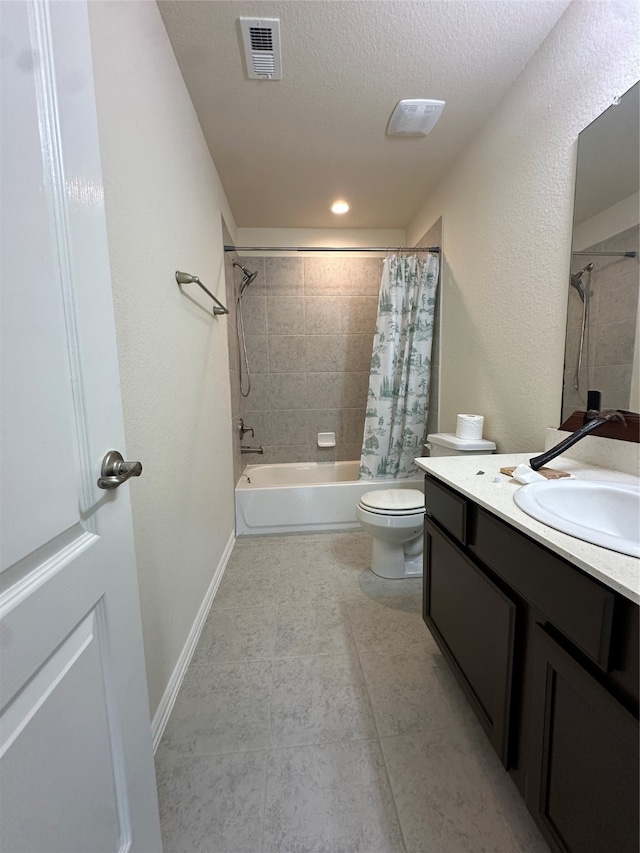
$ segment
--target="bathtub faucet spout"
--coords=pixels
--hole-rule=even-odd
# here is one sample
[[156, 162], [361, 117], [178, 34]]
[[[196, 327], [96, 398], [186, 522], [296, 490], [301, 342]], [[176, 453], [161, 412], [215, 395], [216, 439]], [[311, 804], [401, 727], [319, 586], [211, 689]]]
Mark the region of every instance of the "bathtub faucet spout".
[[264, 450], [262, 446], [256, 447], [241, 445], [241, 454], [248, 454], [250, 453], [255, 454], [264, 454]]

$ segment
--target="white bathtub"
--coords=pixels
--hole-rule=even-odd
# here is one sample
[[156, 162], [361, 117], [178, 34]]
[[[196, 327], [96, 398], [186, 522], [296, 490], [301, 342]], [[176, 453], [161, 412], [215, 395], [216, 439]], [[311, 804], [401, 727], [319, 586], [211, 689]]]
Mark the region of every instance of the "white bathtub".
[[374, 489], [407, 488], [424, 489], [423, 476], [402, 480], [358, 480], [359, 460], [342, 462], [258, 465], [247, 465], [235, 491], [236, 517], [236, 535], [248, 535], [357, 529], [359, 525], [355, 516], [356, 503], [363, 494]]

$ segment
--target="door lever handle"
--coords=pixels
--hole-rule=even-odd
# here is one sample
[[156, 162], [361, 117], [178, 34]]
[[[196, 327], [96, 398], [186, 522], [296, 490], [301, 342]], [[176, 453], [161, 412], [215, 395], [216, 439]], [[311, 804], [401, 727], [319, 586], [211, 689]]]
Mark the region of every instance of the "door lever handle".
[[141, 475], [142, 471], [142, 466], [140, 462], [126, 462], [118, 451], [112, 450], [107, 453], [103, 460], [101, 470], [101, 476], [97, 482], [98, 487], [105, 489], [115, 489], [131, 477], [137, 477]]

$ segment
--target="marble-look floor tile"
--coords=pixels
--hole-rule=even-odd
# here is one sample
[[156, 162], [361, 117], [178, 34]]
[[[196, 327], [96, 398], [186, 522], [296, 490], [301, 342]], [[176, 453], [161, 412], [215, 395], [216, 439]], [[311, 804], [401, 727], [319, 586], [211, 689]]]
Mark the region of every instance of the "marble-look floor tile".
[[343, 598], [342, 589], [340, 582], [340, 569], [331, 565], [324, 565], [314, 556], [313, 560], [307, 558], [298, 564], [297, 559], [291, 564], [284, 567], [280, 576], [278, 601], [284, 604], [323, 602], [327, 603], [336, 602]]
[[267, 752], [246, 752], [228, 755], [192, 757], [163, 761], [158, 764], [158, 790], [164, 853], [260, 853], [264, 802]]
[[356, 651], [349, 621], [343, 602], [330, 603], [279, 604], [277, 634], [275, 657], [283, 657], [326, 654], [342, 654]]
[[435, 731], [463, 726], [479, 726], [465, 696], [456, 681], [448, 665], [439, 654], [421, 647], [404, 648], [359, 653], [367, 688], [375, 716], [378, 733], [381, 737]]
[[352, 627], [355, 641], [359, 652], [383, 649], [405, 648], [413, 646], [436, 650], [435, 644], [411, 596], [345, 601], [346, 607]]
[[482, 733], [477, 730], [457, 729], [380, 739], [385, 761], [408, 853], [524, 853], [547, 853], [539, 834], [532, 830], [532, 823], [523, 805], [520, 813], [503, 809], [504, 793], [489, 777], [477, 753], [485, 750], [479, 743]]
[[243, 562], [249, 559], [244, 555], [242, 564], [229, 564], [217, 590], [212, 605], [212, 609], [227, 608], [242, 609], [277, 605], [279, 596], [280, 565], [275, 563], [267, 567], [263, 564], [257, 563], [248, 566]]
[[358, 531], [354, 531], [332, 536], [327, 540], [326, 553], [326, 558], [332, 562], [344, 568], [357, 569], [366, 569], [370, 567], [372, 547], [372, 537]]
[[376, 741], [357, 741], [273, 750], [269, 756], [263, 847], [264, 853], [382, 853], [403, 853], [404, 847], [379, 745]]
[[269, 746], [269, 706], [273, 665], [268, 660], [241, 663], [221, 664], [210, 666], [191, 666], [185, 676], [158, 751], [158, 758], [203, 754], [226, 753], [264, 749]]
[[206, 621], [192, 660], [192, 665], [239, 661], [264, 660], [272, 658], [274, 654], [277, 622], [277, 607], [261, 607], [248, 609], [212, 609]]
[[374, 720], [357, 655], [322, 655], [310, 657], [300, 657], [274, 661], [270, 735], [271, 746], [287, 746], [376, 737]]
[[375, 599], [380, 598], [409, 596], [414, 599], [421, 594], [422, 586], [422, 578], [389, 579], [377, 576], [369, 569], [360, 569], [344, 568], [340, 575], [340, 585], [343, 599]]

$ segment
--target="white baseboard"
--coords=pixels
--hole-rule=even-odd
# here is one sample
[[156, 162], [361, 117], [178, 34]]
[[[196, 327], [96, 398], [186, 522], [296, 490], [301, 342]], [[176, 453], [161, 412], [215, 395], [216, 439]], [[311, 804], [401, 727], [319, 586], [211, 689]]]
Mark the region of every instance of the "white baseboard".
[[189, 633], [186, 641], [153, 718], [151, 725], [154, 754], [157, 749], [175, 702], [185, 674], [190, 663], [206, 619], [235, 543], [235, 532], [232, 532], [226, 546]]

